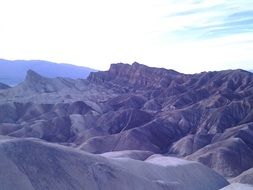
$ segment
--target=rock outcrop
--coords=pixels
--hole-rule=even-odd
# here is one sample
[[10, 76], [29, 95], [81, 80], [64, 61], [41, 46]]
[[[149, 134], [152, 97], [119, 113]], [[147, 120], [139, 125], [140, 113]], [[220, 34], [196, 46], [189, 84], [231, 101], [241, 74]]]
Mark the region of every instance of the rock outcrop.
[[104, 72], [91, 73], [87, 80], [82, 79], [52, 78], [44, 77], [32, 71], [27, 72], [26, 80], [19, 85], [14, 87], [0, 90], [0, 135], [22, 138], [33, 137], [68, 146], [81, 150], [98, 154], [117, 151], [147, 151], [180, 157], [200, 162], [215, 170], [226, 177], [235, 177], [253, 166], [253, 77], [252, 73], [241, 70], [231, 70], [201, 73], [189, 75], [170, 70], [148, 67], [134, 62], [134, 65], [122, 64], [113, 64], [109, 70]]
[[88, 78], [89, 81], [98, 82], [102, 82], [102, 83], [106, 82], [110, 83], [115, 84], [115, 83], [122, 86], [125, 84], [125, 85], [129, 85], [134, 88], [137, 87], [139, 88], [144, 86], [145, 87], [165, 87], [174, 79], [179, 75], [181, 74], [173, 70], [169, 70], [156, 68], [151, 68], [140, 64], [136, 62], [131, 65], [121, 63], [119, 64], [112, 64], [109, 70], [110, 71], [91, 73]]

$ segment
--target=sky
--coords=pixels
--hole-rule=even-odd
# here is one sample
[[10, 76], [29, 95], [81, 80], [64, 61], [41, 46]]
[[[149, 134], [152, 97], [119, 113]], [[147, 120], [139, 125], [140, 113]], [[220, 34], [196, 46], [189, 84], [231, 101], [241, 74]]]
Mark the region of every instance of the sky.
[[22, 59], [27, 60], [36, 59], [80, 65], [100, 70], [107, 70], [111, 63], [129, 63], [138, 62], [146, 65], [171, 69], [186, 73], [194, 73], [203, 71], [233, 69], [253, 69], [253, 0], [247, 0], [21, 0], [0, 0], [0, 58], [13, 60]]

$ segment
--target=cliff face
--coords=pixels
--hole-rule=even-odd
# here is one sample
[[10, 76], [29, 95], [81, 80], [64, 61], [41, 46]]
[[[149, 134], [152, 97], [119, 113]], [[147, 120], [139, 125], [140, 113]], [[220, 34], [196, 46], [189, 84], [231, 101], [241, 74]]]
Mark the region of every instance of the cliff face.
[[172, 70], [152, 68], [135, 63], [131, 65], [125, 64], [113, 64], [108, 71], [91, 73], [87, 80], [74, 80], [62, 78], [56, 78], [52, 79], [43, 77], [29, 70], [25, 81], [17, 87], [0, 90], [0, 134], [21, 138], [28, 137], [35, 137], [51, 142], [55, 142], [93, 153], [101, 153], [114, 151], [133, 150], [147, 151], [155, 153], [163, 153], [176, 155], [191, 160], [196, 160], [214, 169], [224, 176], [233, 177], [253, 167], [253, 140], [253, 74], [242, 70], [231, 70], [201, 73], [192, 75], [182, 74]]
[[119, 64], [112, 64], [109, 70], [104, 72], [91, 73], [88, 78], [89, 81], [98, 82], [108, 82], [117, 83], [123, 85], [130, 85], [135, 87], [139, 87], [143, 86], [148, 87], [164, 87], [167, 85], [174, 79], [182, 74], [172, 70], [161, 69], [157, 68], [151, 68], [140, 64], [136, 62], [131, 65], [121, 63]]

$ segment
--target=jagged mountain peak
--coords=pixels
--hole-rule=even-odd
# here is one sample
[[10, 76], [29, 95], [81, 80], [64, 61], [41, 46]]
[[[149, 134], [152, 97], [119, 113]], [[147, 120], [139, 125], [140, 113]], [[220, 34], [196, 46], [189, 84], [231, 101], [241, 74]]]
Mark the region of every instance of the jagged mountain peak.
[[6, 84], [0, 82], [0, 89], [7, 89], [11, 87]]
[[172, 79], [173, 79], [179, 76], [184, 75], [173, 70], [169, 70], [162, 68], [155, 68], [146, 66], [136, 62], [135, 61], [132, 65], [123, 63], [111, 64], [110, 68], [108, 71], [104, 71], [93, 73], [90, 74], [88, 78], [89, 81], [98, 82], [111, 82], [116, 83], [122, 85], [138, 86], [138, 87], [142, 86], [147, 87], [163, 87], [168, 85]]
[[154, 71], [167, 72], [171, 74], [173, 73], [175, 74], [179, 74], [179, 72], [175, 71], [176, 70], [162, 68], [154, 67], [150, 67], [146, 65], [142, 64], [138, 62], [133, 62], [132, 64], [122, 63], [115, 63], [111, 64], [109, 71], [115, 70], [128, 69], [135, 70], [133, 69], [137, 70], [141, 70], [145, 71], [146, 70], [154, 72]]
[[21, 82], [21, 87], [23, 86], [24, 89], [29, 89], [33, 91], [41, 93], [44, 92], [53, 92], [58, 91], [67, 87], [68, 87], [68, 82], [66, 82], [70, 79], [64, 78], [59, 78], [61, 77], [55, 78], [51, 78], [45, 77], [36, 72], [32, 70], [28, 70], [26, 76], [25, 80], [22, 84]]
[[28, 82], [35, 82], [45, 79], [46, 77], [41, 76], [41, 75], [34, 71], [30, 69], [29, 69], [26, 74], [26, 76], [25, 81]]

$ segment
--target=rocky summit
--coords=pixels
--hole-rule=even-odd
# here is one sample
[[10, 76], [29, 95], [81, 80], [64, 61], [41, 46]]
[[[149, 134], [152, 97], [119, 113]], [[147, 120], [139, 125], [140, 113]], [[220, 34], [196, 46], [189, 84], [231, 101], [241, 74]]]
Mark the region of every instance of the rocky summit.
[[[13, 172], [8, 173], [10, 179], [15, 178], [14, 174], [18, 167], [23, 177], [16, 184], [23, 183], [25, 189], [79, 189], [84, 186], [88, 189], [112, 189], [110, 185], [115, 185], [117, 181], [124, 184], [127, 180], [134, 181], [133, 187], [127, 189], [142, 189], [138, 185], [138, 180], [144, 189], [202, 189], [219, 189], [227, 185], [226, 180], [219, 175], [241, 183], [252, 183], [253, 153], [253, 73], [242, 70], [230, 70], [210, 72], [204, 72], [196, 74], [184, 74], [176, 71], [159, 68], [153, 68], [137, 63], [130, 64], [111, 64], [110, 70], [91, 73], [87, 79], [51, 78], [44, 77], [33, 71], [29, 70], [24, 81], [15, 87], [10, 87], [4, 84], [0, 84], [0, 133], [1, 137], [0, 148], [1, 159], [7, 163], [0, 165], [0, 172], [7, 167], [13, 167]], [[171, 156], [186, 160], [186, 165], [199, 162], [200, 166], [199, 172], [207, 173], [214, 176], [209, 188], [199, 182], [186, 184], [183, 177], [178, 174], [179, 181], [174, 180], [173, 175], [166, 172], [176, 167]], [[45, 169], [54, 167], [50, 160], [61, 167], [62, 171], [49, 170], [50, 178], [38, 164], [43, 162]], [[155, 166], [147, 160], [153, 159], [154, 154], [162, 154], [163, 159], [155, 162], [155, 164], [162, 162], [166, 165]], [[15, 189], [1, 173], [0, 178], [1, 184], [5, 184], [4, 189]], [[194, 174], [182, 168], [181, 172], [191, 180], [196, 180], [197, 176], [191, 178]], [[32, 157], [26, 160], [25, 155], [29, 150], [35, 152]], [[135, 168], [147, 168], [143, 173], [136, 173]], [[74, 166], [67, 166], [69, 162], [81, 164], [81, 168]], [[129, 168], [125, 167], [121, 162], [129, 162]], [[111, 184], [103, 184], [110, 178]], [[43, 170], [36, 174], [32, 170]], [[50, 154], [40, 158], [40, 154]], [[85, 177], [80, 176], [86, 170]], [[55, 172], [63, 173], [61, 177]], [[207, 170], [203, 165], [212, 168]], [[166, 175], [173, 176], [167, 179]], [[96, 183], [101, 185], [95, 188]], [[87, 166], [89, 162], [93, 167]], [[45, 181], [40, 180], [41, 175]], [[24, 156], [25, 162], [21, 161]]]

